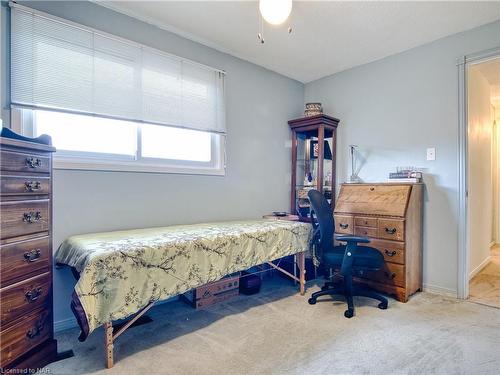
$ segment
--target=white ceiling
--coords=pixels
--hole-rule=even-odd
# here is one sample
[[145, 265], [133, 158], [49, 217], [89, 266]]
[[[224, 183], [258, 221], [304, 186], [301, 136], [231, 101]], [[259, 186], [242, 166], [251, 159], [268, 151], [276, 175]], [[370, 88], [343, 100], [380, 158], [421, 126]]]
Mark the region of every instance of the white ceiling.
[[495, 109], [500, 110], [500, 58], [497, 58], [477, 65], [478, 69], [483, 75], [489, 83], [491, 91], [491, 102]]
[[[257, 1], [98, 1], [103, 5], [174, 32], [183, 36], [303, 82], [307, 82], [433, 41], [442, 37], [473, 28], [500, 19], [500, 1], [490, 2], [430, 2], [424, 1], [404, 2], [295, 1], [289, 22], [279, 27], [265, 26], [265, 44], [260, 44], [256, 36], [260, 25]], [[293, 27], [292, 35], [287, 33], [288, 23]]]

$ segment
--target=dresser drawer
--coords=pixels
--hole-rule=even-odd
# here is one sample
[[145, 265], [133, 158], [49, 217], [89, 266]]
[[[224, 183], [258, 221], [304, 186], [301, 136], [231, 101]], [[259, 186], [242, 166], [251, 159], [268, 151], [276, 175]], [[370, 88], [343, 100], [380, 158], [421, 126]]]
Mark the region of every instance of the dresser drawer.
[[13, 152], [5, 150], [2, 150], [0, 156], [0, 170], [4, 171], [19, 172], [49, 173], [51, 166], [50, 157], [45, 155], [33, 153]]
[[0, 290], [0, 299], [2, 302], [0, 306], [0, 316], [2, 325], [7, 323], [34, 310], [35, 309], [46, 305], [49, 301], [49, 297], [52, 283], [51, 278], [51, 273], [46, 273], [1, 289]]
[[404, 220], [392, 219], [382, 219], [381, 217], [378, 221], [378, 238], [397, 240], [398, 241], [404, 241]]
[[50, 193], [50, 180], [48, 177], [26, 176], [28, 177], [18, 176], [2, 176], [0, 179], [0, 189], [2, 196], [11, 195], [23, 195], [27, 196], [32, 195], [46, 195]]
[[27, 277], [49, 270], [51, 253], [49, 236], [43, 238], [4, 245], [0, 247], [0, 287], [4, 287], [8, 283], [12, 283], [12, 281], [18, 281]]
[[11, 327], [4, 329], [0, 332], [0, 366], [3, 367], [51, 337], [52, 327], [52, 321], [50, 311], [46, 310], [39, 310], [23, 317]]
[[1, 234], [1, 239], [3, 239], [30, 234], [49, 231], [49, 199], [38, 200], [11, 202], [4, 202], [0, 203], [1, 222], [2, 229]]
[[386, 261], [401, 264], [405, 264], [405, 254], [404, 250], [405, 246], [404, 243], [393, 241], [381, 240], [377, 240], [373, 239], [367, 246], [373, 247], [380, 251], [383, 254]]
[[405, 266], [403, 265], [391, 263], [385, 263], [383, 268], [377, 271], [373, 272], [367, 272], [365, 276], [361, 276], [364, 278], [382, 283], [384, 284], [402, 287], [405, 287]]
[[372, 227], [377, 228], [378, 224], [378, 220], [377, 218], [367, 217], [355, 217], [354, 222], [355, 226]]
[[377, 228], [364, 227], [360, 227], [356, 226], [354, 230], [354, 234], [357, 236], [366, 237], [377, 237]]
[[349, 234], [354, 234], [353, 221], [354, 223], [353, 218], [352, 216], [342, 215], [334, 215], [335, 225], [335, 231], [336, 233]]

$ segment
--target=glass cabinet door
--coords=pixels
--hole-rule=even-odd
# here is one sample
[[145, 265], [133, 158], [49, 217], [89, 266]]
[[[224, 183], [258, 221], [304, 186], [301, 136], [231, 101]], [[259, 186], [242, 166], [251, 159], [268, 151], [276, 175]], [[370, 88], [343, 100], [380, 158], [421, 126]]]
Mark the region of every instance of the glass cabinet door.
[[317, 189], [323, 193], [330, 203], [333, 195], [332, 190], [333, 179], [332, 177], [334, 172], [333, 167], [333, 131], [325, 131], [325, 135], [323, 145], [323, 155], [320, 154], [320, 149], [317, 131], [315, 132], [307, 131], [309, 132], [296, 132], [296, 140], [297, 148], [296, 152], [295, 191], [295, 213], [302, 218], [310, 218], [310, 206], [307, 194], [310, 189]]

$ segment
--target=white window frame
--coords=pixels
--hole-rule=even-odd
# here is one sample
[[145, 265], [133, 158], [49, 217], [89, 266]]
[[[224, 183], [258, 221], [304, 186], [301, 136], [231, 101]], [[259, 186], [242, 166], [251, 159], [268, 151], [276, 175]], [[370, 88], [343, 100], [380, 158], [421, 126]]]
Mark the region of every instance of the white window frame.
[[[70, 170], [115, 171], [126, 172], [159, 173], [203, 175], [225, 176], [226, 170], [225, 143], [225, 135], [212, 133], [211, 138], [211, 162], [205, 162], [182, 160], [151, 158], [144, 157], [139, 159], [123, 155], [70, 151], [61, 150], [55, 152], [53, 160], [53, 169]], [[35, 119], [33, 115], [33, 110], [24, 108], [12, 107], [11, 112], [11, 125], [13, 130], [20, 134], [31, 137], [35, 136]], [[141, 131], [139, 126], [137, 141], [138, 152], [140, 152], [141, 142]]]

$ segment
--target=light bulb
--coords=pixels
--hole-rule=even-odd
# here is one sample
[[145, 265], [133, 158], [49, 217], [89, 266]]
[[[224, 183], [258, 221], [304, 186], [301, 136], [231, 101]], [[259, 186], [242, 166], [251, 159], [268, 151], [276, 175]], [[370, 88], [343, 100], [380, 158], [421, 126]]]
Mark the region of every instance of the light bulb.
[[292, 0], [259, 0], [259, 9], [262, 16], [267, 22], [274, 25], [278, 25], [282, 23], [287, 19], [291, 12], [292, 8]]

